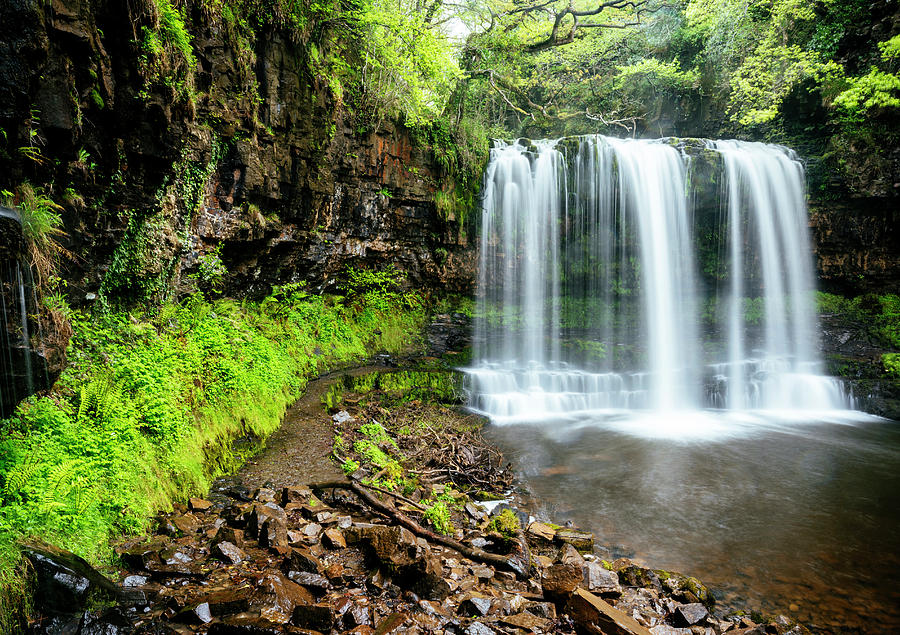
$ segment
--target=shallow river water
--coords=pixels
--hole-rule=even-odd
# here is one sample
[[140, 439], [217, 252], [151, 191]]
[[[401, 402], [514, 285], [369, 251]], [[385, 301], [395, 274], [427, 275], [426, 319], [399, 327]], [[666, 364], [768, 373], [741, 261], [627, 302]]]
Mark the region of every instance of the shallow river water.
[[726, 422], [709, 414], [696, 414], [719, 422], [710, 435], [690, 433], [704, 428], [703, 420], [678, 423], [677, 434], [652, 434], [660, 427], [652, 421], [635, 419], [519, 425], [487, 426], [486, 432], [503, 450], [549, 513], [595, 532], [597, 544], [609, 546], [614, 556], [627, 555], [649, 566], [692, 574], [710, 586], [724, 606], [784, 614], [826, 628], [848, 628], [868, 633], [900, 632], [900, 423], [877, 420], [835, 423], [786, 422], [771, 418]]

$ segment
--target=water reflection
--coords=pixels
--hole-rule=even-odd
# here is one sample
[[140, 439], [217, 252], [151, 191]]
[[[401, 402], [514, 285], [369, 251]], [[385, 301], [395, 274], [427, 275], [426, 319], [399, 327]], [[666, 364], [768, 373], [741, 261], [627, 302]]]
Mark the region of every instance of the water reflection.
[[[653, 567], [678, 570], [698, 577], [722, 594], [722, 604], [784, 613], [826, 627], [848, 626], [866, 632], [900, 632], [900, 427], [896, 422], [848, 417], [829, 423], [793, 420], [768, 413], [750, 413], [743, 425], [754, 433], [684, 437], [685, 420], [672, 425], [680, 434], [661, 437], [639, 432], [647, 423], [633, 417], [565, 424], [488, 426], [487, 434], [502, 447], [539, 499], [553, 502], [556, 518], [569, 518], [595, 532], [599, 544], [611, 545], [617, 554], [632, 555]], [[723, 431], [732, 425], [719, 414], [695, 413], [691, 416], [717, 418]], [[656, 430], [666, 429], [655, 415]]]

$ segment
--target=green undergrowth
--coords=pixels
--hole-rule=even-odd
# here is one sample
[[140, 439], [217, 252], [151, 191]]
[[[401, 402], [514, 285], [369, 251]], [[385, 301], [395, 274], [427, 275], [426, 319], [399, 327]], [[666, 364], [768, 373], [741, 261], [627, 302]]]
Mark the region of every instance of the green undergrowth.
[[515, 544], [518, 538], [518, 534], [521, 530], [521, 526], [519, 520], [514, 512], [510, 509], [505, 509], [493, 517], [487, 527], [488, 531], [495, 532], [501, 536], [504, 543], [508, 546]]
[[348, 393], [362, 395], [358, 403], [363, 404], [373, 399], [381, 403], [395, 405], [418, 400], [435, 403], [456, 404], [462, 400], [462, 380], [460, 374], [449, 372], [437, 372], [417, 371], [395, 371], [375, 372], [355, 377], [347, 375], [332, 385], [323, 395], [321, 399], [323, 405], [328, 409], [338, 408]]
[[861, 324], [874, 344], [900, 351], [900, 296], [893, 294], [878, 295], [874, 294], [867, 294], [851, 298], [829, 293], [820, 292], [816, 294], [819, 314], [832, 314]]
[[300, 285], [287, 285], [260, 302], [208, 301], [199, 294], [145, 313], [116, 312], [94, 317], [72, 312], [74, 334], [68, 353], [69, 365], [50, 394], [23, 402], [10, 419], [0, 421], [0, 632], [14, 632], [25, 592], [17, 541], [36, 537], [70, 550], [96, 564], [113, 564], [110, 542], [121, 535], [145, 531], [152, 514], [190, 496], [205, 494], [214, 478], [240, 464], [247, 457], [231, 445], [238, 437], [260, 441], [276, 429], [288, 405], [302, 393], [307, 381], [329, 367], [358, 361], [381, 349], [396, 353], [416, 345], [425, 312], [412, 302], [398, 303], [369, 291], [350, 299], [307, 294]]
[[351, 410], [353, 418], [345, 422], [333, 440], [334, 451], [345, 474], [352, 474], [364, 484], [400, 494], [418, 501], [419, 510], [406, 509], [421, 516], [423, 521], [440, 534], [454, 535], [460, 512], [468, 501], [480, 494], [464, 484], [452, 483], [432, 485], [427, 477], [429, 472], [422, 460], [428, 453], [424, 445], [446, 443], [458, 433], [472, 431], [472, 422], [455, 409], [461, 401], [459, 373], [418, 371], [372, 372], [358, 377], [346, 376], [334, 384], [322, 399], [323, 407], [332, 411], [345, 406]]

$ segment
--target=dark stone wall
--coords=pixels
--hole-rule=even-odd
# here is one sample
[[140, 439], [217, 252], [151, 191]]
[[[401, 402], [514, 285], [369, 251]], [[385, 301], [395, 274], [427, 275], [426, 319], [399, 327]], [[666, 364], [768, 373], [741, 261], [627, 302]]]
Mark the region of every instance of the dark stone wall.
[[895, 198], [870, 198], [826, 203], [812, 202], [810, 206], [810, 221], [820, 287], [824, 290], [850, 296], [866, 293], [900, 293], [900, 209]]
[[[265, 293], [273, 284], [302, 280], [323, 288], [348, 266], [382, 266], [391, 262], [407, 273], [411, 283], [455, 291], [471, 291], [475, 264], [465, 230], [455, 218], [443, 218], [434, 207], [434, 194], [449, 178], [437, 165], [429, 149], [416, 144], [406, 128], [390, 121], [360, 129], [357, 119], [309, 65], [309, 43], [273, 29], [253, 32], [251, 40], [197, 2], [188, 2], [188, 22], [197, 59], [192, 100], [159, 82], [149, 86], [140, 63], [142, 28], [153, 25], [154, 11], [151, 0], [11, 0], [0, 4], [0, 24], [9, 25], [0, 36], [0, 189], [11, 189], [25, 180], [45, 188], [64, 205], [65, 246], [72, 254], [63, 264], [75, 304], [95, 298], [132, 218], [156, 218], [137, 279], [158, 277], [165, 269], [175, 292], [190, 292], [199, 257], [217, 247], [228, 270], [224, 291], [229, 294]], [[191, 210], [173, 183], [179, 178], [179, 166], [204, 164], [216, 156], [214, 169], [202, 185], [199, 207]]]

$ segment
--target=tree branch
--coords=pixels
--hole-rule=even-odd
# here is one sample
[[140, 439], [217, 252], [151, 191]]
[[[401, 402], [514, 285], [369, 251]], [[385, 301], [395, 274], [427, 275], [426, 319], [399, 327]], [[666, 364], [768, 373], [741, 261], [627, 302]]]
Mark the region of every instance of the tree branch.
[[[563, 10], [553, 10], [553, 24], [550, 34], [542, 40], [530, 44], [526, 48], [530, 53], [539, 52], [547, 49], [572, 43], [578, 36], [579, 27], [590, 28], [609, 28], [622, 29], [642, 24], [641, 18], [646, 13], [654, 13], [668, 5], [664, 3], [654, 6], [649, 5], [650, 0], [609, 0], [600, 3], [593, 8], [584, 10], [577, 10], [571, 0]], [[584, 18], [596, 16], [609, 9], [622, 10], [630, 9], [634, 18], [621, 22], [580, 22], [578, 18]], [[551, 3], [547, 1], [513, 10], [503, 15], [511, 15], [515, 13], [521, 13], [525, 14], [547, 8]], [[562, 33], [561, 30], [567, 17], [572, 19], [572, 25]]]
[[310, 484], [310, 488], [318, 490], [333, 489], [343, 489], [352, 491], [371, 507], [378, 512], [391, 518], [414, 533], [430, 541], [452, 549], [460, 553], [469, 559], [512, 571], [520, 579], [527, 579], [530, 567], [530, 562], [522, 563], [513, 558], [507, 558], [475, 548], [469, 547], [452, 539], [433, 532], [423, 527], [391, 506], [377, 499], [364, 488], [360, 483], [353, 481], [329, 481], [325, 482]]

